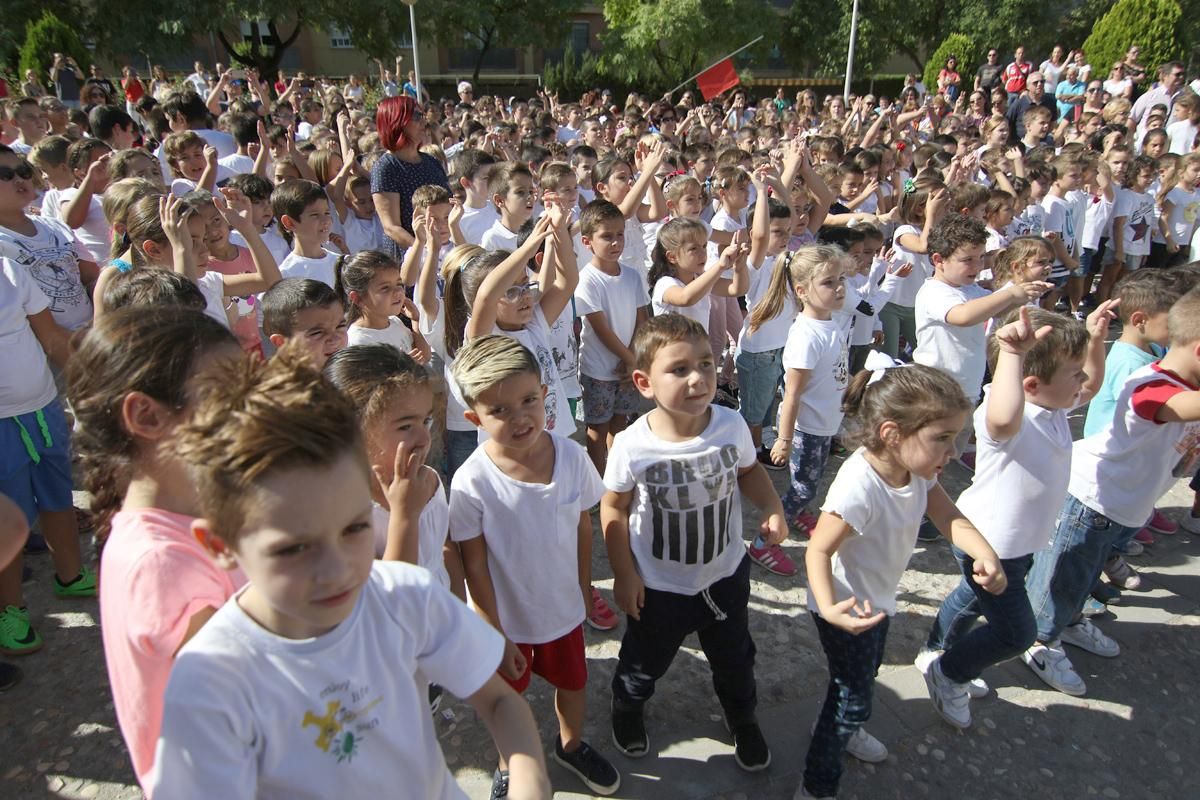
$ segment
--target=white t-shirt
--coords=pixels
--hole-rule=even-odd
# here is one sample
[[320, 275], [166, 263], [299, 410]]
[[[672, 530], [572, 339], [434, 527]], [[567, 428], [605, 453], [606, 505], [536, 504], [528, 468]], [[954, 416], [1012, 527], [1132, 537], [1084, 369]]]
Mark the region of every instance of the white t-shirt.
[[1190, 191], [1176, 185], [1167, 195], [1166, 200], [1172, 204], [1172, 209], [1167, 224], [1172, 234], [1173, 240], [1182, 248], [1187, 247], [1192, 238], [1200, 212], [1200, 188]]
[[[274, 258], [276, 263], [281, 265], [292, 252], [292, 247], [278, 230], [273, 222], [260, 235], [264, 243]], [[245, 249], [250, 249], [245, 239], [236, 231], [230, 231], [230, 242]]]
[[50, 185], [43, 193], [40, 208], [42, 218], [57, 220], [61, 220], [62, 213], [60, 203], [62, 190]]
[[255, 159], [248, 155], [236, 153], [218, 159], [218, 166], [223, 168], [234, 175], [243, 174], [252, 174], [254, 170]]
[[602, 311], [610, 329], [627, 346], [631, 345], [637, 319], [637, 311], [649, 302], [641, 274], [628, 266], [618, 265], [620, 273], [614, 277], [589, 263], [580, 270], [579, 282], [575, 291], [575, 311], [583, 320], [579, 356], [579, 372], [595, 380], [614, 381], [620, 379], [617, 371], [622, 360], [607, 348], [597, 334], [589, 315]]
[[1115, 204], [1103, 195], [1088, 195], [1086, 202], [1086, 207], [1080, 243], [1081, 249], [1097, 250], [1100, 240], [1111, 223], [1111, 215]]
[[898, 227], [894, 234], [894, 249], [896, 261], [912, 265], [912, 270], [908, 275], [900, 279], [890, 299], [891, 303], [904, 307], [913, 307], [920, 288], [934, 272], [928, 255], [913, 252], [905, 248], [900, 242], [901, 236], [912, 235], [920, 238], [922, 231], [915, 226], [906, 224]]
[[[937, 482], [911, 473], [908, 485], [897, 489], [886, 483], [868, 462], [861, 448], [846, 459], [829, 488], [820, 510], [837, 514], [853, 529], [854, 534], [844, 540], [832, 558], [832, 572], [836, 602], [855, 596], [860, 604], [869, 601], [874, 611], [883, 611], [890, 615], [896, 612], [896, 589], [916, 543], [916, 535], [926, 508], [928, 493]], [[820, 613], [810, 595], [809, 609]]]
[[936, 368], [948, 373], [962, 388], [968, 399], [973, 402], [979, 398], [986, 365], [986, 328], [984, 323], [967, 326], [951, 325], [945, 318], [952, 308], [970, 301], [987, 296], [992, 293], [974, 284], [961, 287], [952, 286], [939, 280], [929, 280], [918, 294], [915, 309], [917, 344], [912, 357], [916, 363]]
[[483, 447], [478, 447], [453, 475], [449, 505], [451, 537], [459, 543], [483, 535], [488, 551], [488, 565], [501, 627], [512, 642], [539, 645], [562, 637], [584, 622], [586, 612], [578, 578], [578, 534], [581, 515], [598, 502], [605, 492], [603, 483], [582, 446], [562, 436], [550, 435], [556, 456], [549, 484], [537, 484], [516, 480], [499, 469]]
[[799, 399], [795, 426], [797, 430], [816, 436], [834, 436], [839, 430], [843, 417], [841, 406], [842, 396], [848, 384], [848, 332], [836, 320], [818, 320], [799, 313], [789, 330], [781, 361], [785, 369], [802, 369], [810, 371], [809, 379]]
[[[449, 507], [444, 488], [439, 477], [436, 490], [421, 512], [418, 519], [418, 566], [428, 570], [438, 583], [448, 589], [451, 583], [445, 565], [443, 551], [449, 532]], [[372, 520], [376, 545], [376, 558], [382, 558], [386, 549], [390, 516], [389, 510], [377, 503], [373, 503]]]
[[[88, 211], [83, 225], [75, 229], [79, 240], [91, 254], [90, 260], [99, 263], [106, 263], [111, 248], [110, 227], [104, 215], [100, 195], [93, 194], [90, 201]], [[60, 214], [65, 213], [65, 207], [79, 192], [77, 187], [62, 190], [59, 195]]]
[[496, 219], [481, 237], [480, 246], [487, 250], [506, 250], [511, 252], [516, 250], [520, 233], [511, 231], [501, 223], [498, 214]]
[[[532, 318], [523, 329], [514, 331], [501, 329], [497, 324], [491, 333], [516, 339], [534, 354], [542, 373], [542, 383], [548, 388], [545, 399], [546, 417], [546, 430], [568, 437], [575, 432], [575, 423], [570, 411], [568, 397], [555, 362], [551, 340], [550, 327], [540, 305], [534, 305]], [[486, 437], [480, 427], [481, 441]]]
[[673, 287], [686, 287], [684, 283], [676, 277], [670, 276], [660, 277], [653, 288], [652, 305], [653, 311], [656, 316], [672, 313], [678, 314], [692, 319], [699, 323], [707, 333], [711, 308], [711, 294], [706, 294], [691, 306], [674, 305], [666, 302], [664, 298], [666, 291]]
[[370, 328], [357, 324], [351, 325], [348, 330], [348, 345], [367, 344], [383, 344], [390, 345], [400, 352], [406, 354], [413, 348], [413, 338], [411, 330], [397, 317], [393, 316], [389, 318], [388, 327], [383, 329]]
[[[1044, 214], [1044, 233], [1054, 232], [1058, 234], [1069, 254], [1075, 252], [1077, 241], [1077, 233], [1075, 225], [1075, 217], [1073, 209], [1065, 199], [1048, 193], [1041, 203]], [[1055, 258], [1050, 274], [1051, 278], [1067, 277], [1067, 269], [1059, 259]]]
[[482, 208], [477, 209], [467, 205], [463, 206], [463, 215], [459, 223], [460, 228], [467, 243], [480, 244], [485, 233], [495, 224], [499, 221], [499, 214], [490, 202]]
[[[855, 275], [847, 281], [847, 298], [852, 290], [864, 301], [870, 305], [874, 313], [866, 315], [855, 308], [849, 309], [854, 313], [851, 331], [850, 342], [852, 346], [862, 346], [871, 344], [879, 311], [888, 300], [901, 279], [893, 273], [887, 271], [887, 262], [877, 258], [868, 275]], [[848, 300], [844, 308], [850, 305]]]
[[563, 386], [568, 399], [581, 397], [582, 392], [579, 377], [579, 342], [575, 331], [576, 315], [576, 301], [573, 296], [550, 328], [552, 354]]
[[28, 317], [49, 308], [49, 302], [26, 270], [9, 258], [0, 258], [0, 420], [39, 410], [55, 399], [57, 390], [45, 353], [28, 322]]
[[1118, 397], [1113, 421], [1095, 434], [1074, 443], [1069, 493], [1085, 505], [1123, 526], [1140, 528], [1150, 516], [1155, 503], [1176, 479], [1194, 474], [1200, 450], [1200, 423], [1157, 422], [1154, 417], [1165, 401], [1177, 392], [1198, 390], [1177, 376], [1162, 369], [1157, 362], [1135, 371], [1126, 381]]
[[1038, 202], [1031, 201], [1019, 215], [1015, 216], [1007, 231], [1008, 237], [1012, 239], [1022, 236], [1031, 235], [1040, 236], [1044, 228], [1044, 211]]
[[783, 349], [786, 343], [789, 331], [798, 311], [793, 294], [789, 291], [786, 295], [781, 313], [772, 319], [766, 321], [755, 331], [750, 331], [750, 317], [754, 309], [764, 297], [770, 284], [778, 256], [765, 256], [760, 267], [749, 266], [749, 286], [746, 296], [747, 313], [744, 318], [741, 333], [737, 344], [738, 352], [760, 353]]
[[294, 251], [288, 254], [280, 264], [280, 271], [283, 278], [305, 278], [321, 281], [334, 289], [338, 254], [325, 249], [324, 255], [318, 258], [311, 258], [305, 257]]
[[461, 392], [458, 388], [452, 374], [454, 358], [449, 355], [446, 349], [444, 332], [445, 323], [441, 300], [437, 298], [437, 309], [435, 314], [422, 313], [418, 326], [422, 334], [430, 344], [432, 352], [436, 354], [442, 359], [444, 379], [448, 390], [446, 394], [447, 409], [446, 420], [447, 430], [459, 432], [476, 431], [476, 426], [462, 416], [466, 408], [462, 401]]
[[691, 596], [734, 574], [743, 559], [741, 498], [737, 473], [755, 464], [755, 449], [746, 423], [736, 411], [711, 405], [709, 423], [699, 436], [684, 442], [664, 441], [655, 434], [648, 422], [650, 414], [641, 416], [615, 438], [608, 457], [604, 483], [613, 492], [635, 492], [629, 514], [630, 546], [639, 572], [647, 588]]
[[503, 655], [503, 638], [417, 566], [395, 562], [376, 562], [350, 616], [329, 633], [307, 640], [284, 639], [261, 628], [231, 598], [180, 651], [169, 680], [150, 793], [159, 798], [186, 799], [378, 797], [393, 796], [401, 785], [406, 796], [444, 800], [467, 798], [447, 769], [429, 711], [426, 685], [416, 672], [462, 698], [474, 694], [492, 677]]
[[1169, 139], [1169, 152], [1174, 154], [1185, 155], [1192, 152], [1197, 136], [1200, 132], [1200, 127], [1198, 127], [1189, 120], [1179, 120], [1169, 124], [1166, 129]]
[[643, 231], [643, 225], [636, 215], [625, 220], [625, 238], [624, 249], [619, 260], [622, 264], [629, 266], [638, 271], [645, 284], [649, 266], [649, 251], [646, 246]]
[[[1037, 552], [1049, 544], [1057, 518], [1066, 496], [1071, 467], [1072, 440], [1067, 410], [1043, 408], [1025, 400], [1021, 427], [1015, 435], [1002, 443], [990, 437], [986, 420], [991, 386], [985, 390], [984, 400], [976, 410], [974, 428], [977, 438], [976, 469], [971, 485], [958, 497], [957, 504], [1002, 559], [1016, 558]], [[1013, 498], [1015, 502], [1005, 502], [1000, 498]]]
[[1118, 218], [1124, 217], [1123, 240], [1123, 251], [1125, 255], [1149, 255], [1150, 249], [1152, 230], [1157, 227], [1157, 219], [1154, 196], [1150, 192], [1140, 193], [1128, 188], [1121, 188], [1117, 196], [1116, 207], [1113, 213], [1114, 221]]
[[367, 219], [362, 219], [351, 211], [342, 223], [343, 229], [343, 236], [348, 250], [353, 254], [366, 250], [382, 250], [385, 236], [380, 218], [376, 214]]
[[215, 270], [206, 270], [203, 275], [199, 276], [195, 283], [206, 300], [205, 315], [219, 322], [226, 328], [231, 327], [225, 308], [225, 295], [223, 275]]
[[37, 230], [33, 236], [27, 236], [0, 226], [0, 258], [10, 259], [15, 265], [24, 269], [49, 301], [49, 307], [57, 323], [68, 330], [76, 330], [91, 322], [93, 314], [91, 301], [80, 277], [79, 260], [91, 261], [93, 257], [72, 231], [62, 221], [30, 217]]

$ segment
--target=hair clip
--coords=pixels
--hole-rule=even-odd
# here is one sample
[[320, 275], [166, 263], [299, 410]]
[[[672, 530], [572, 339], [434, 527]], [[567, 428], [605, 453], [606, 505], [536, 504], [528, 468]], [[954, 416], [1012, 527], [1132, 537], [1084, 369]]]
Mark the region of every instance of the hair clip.
[[882, 352], [875, 350], [871, 350], [864, 362], [864, 369], [870, 370], [871, 374], [866, 386], [870, 386], [883, 378], [887, 370], [905, 366], [904, 362], [901, 362]]
[[910, 178], [904, 180], [903, 187], [903, 194], [907, 195], [915, 192], [916, 188], [915, 181]]

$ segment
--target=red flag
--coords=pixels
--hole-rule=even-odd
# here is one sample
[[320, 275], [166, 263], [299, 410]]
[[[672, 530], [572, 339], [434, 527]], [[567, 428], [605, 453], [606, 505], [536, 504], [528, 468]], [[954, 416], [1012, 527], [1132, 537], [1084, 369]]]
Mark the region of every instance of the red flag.
[[718, 95], [738, 85], [740, 81], [731, 59], [727, 58], [714, 65], [696, 77], [697, 83], [705, 102]]

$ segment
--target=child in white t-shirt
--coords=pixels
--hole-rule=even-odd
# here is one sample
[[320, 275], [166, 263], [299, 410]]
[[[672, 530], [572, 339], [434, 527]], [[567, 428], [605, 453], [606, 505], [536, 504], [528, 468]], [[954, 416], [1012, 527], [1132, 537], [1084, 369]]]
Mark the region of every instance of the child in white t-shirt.
[[[603, 199], [617, 206], [625, 217], [625, 247], [620, 262], [635, 269], [644, 277], [649, 269], [649, 254], [645, 245], [642, 228], [644, 224], [658, 222], [667, 215], [666, 200], [655, 176], [667, 154], [666, 142], [659, 140], [649, 147], [642, 143], [638, 144], [637, 155], [641, 159], [639, 175], [634, 179], [634, 167], [615, 155], [609, 155], [597, 162], [592, 169], [592, 183], [598, 199]], [[648, 194], [649, 202], [643, 203]]]
[[[267, 179], [257, 175], [244, 174], [235, 176], [224, 186], [239, 190], [250, 200], [253, 211], [254, 226], [269, 249], [277, 264], [282, 264], [291, 251], [291, 246], [280, 231], [279, 226], [274, 219], [274, 211], [271, 203], [272, 185]], [[235, 230], [230, 237], [231, 242], [241, 247], [248, 247], [246, 243]]]
[[220, 566], [244, 570], [249, 584], [216, 612], [178, 654], [168, 685], [151, 791], [160, 798], [228, 796], [311, 797], [387, 795], [401, 785], [416, 798], [465, 798], [446, 766], [427, 707], [423, 676], [469, 701], [494, 736], [498, 750], [509, 762], [513, 793], [546, 798], [550, 793], [537, 733], [527, 706], [495, 673], [503, 654], [503, 640], [422, 569], [408, 564], [374, 561], [371, 481], [354, 407], [318, 372], [300, 348], [291, 345], [265, 363], [249, 364], [204, 385], [191, 420], [177, 431], [176, 451], [195, 477], [201, 519], [192, 522], [193, 533]]
[[[989, 292], [976, 285], [975, 281], [982, 266], [987, 234], [982, 222], [959, 214], [951, 214], [942, 219], [931, 232], [929, 244], [934, 273], [917, 294], [916, 307], [917, 347], [914, 352], [914, 362], [940, 369], [953, 377], [972, 404], [978, 402], [986, 365], [985, 330], [987, 321], [1031, 300], [1035, 300], [1051, 288], [1051, 284], [1041, 281], [1015, 284], [996, 292]], [[973, 425], [963, 426], [957, 445], [959, 456], [966, 450]]]
[[808, 605], [828, 661], [830, 691], [815, 724], [798, 798], [834, 798], [843, 769], [843, 751], [870, 763], [887, 759], [887, 748], [861, 727], [871, 716], [873, 683], [882, 660], [890, 619], [896, 612], [898, 584], [913, 550], [922, 516], [927, 513], [947, 539], [968, 557], [972, 576], [984, 590], [997, 594], [1005, 590], [1005, 574], [994, 551], [948, 497], [937, 478], [954, 454], [954, 440], [973, 406], [945, 373], [918, 366], [900, 368], [884, 354], [872, 354], [866, 370], [856, 376], [846, 394], [847, 419], [852, 425], [849, 438], [863, 445], [846, 460], [829, 489], [805, 556], [809, 583]]
[[[567, 438], [546, 432], [542, 369], [531, 351], [507, 335], [473, 337], [456, 355], [453, 373], [473, 423], [488, 430], [488, 438], [457, 471], [451, 484], [450, 521], [452, 537], [460, 545], [471, 603], [481, 617], [504, 636], [504, 654], [498, 672], [516, 691], [523, 693], [536, 673], [553, 685], [560, 726], [554, 749], [554, 759], [575, 774], [591, 791], [608, 796], [620, 786], [620, 774], [582, 738], [585, 714], [587, 670], [582, 624], [591, 600], [590, 558], [593, 527], [588, 509], [605, 493], [603, 484], [582, 447]], [[503, 754], [493, 782], [492, 796], [504, 797], [509, 765]]]
[[370, 179], [362, 175], [353, 175], [348, 180], [345, 190], [345, 204], [347, 212], [342, 224], [342, 233], [349, 255], [366, 250], [383, 250], [385, 236], [380, 218], [376, 212], [370, 189]]
[[464, 238], [464, 242], [478, 245], [486, 231], [499, 220], [499, 214], [492, 202], [488, 191], [489, 177], [497, 160], [490, 154], [482, 149], [464, 148], [450, 160], [451, 183], [457, 183], [462, 191], [462, 207], [463, 213], [460, 225]]
[[650, 750], [644, 722], [644, 708], [686, 637], [696, 631], [713, 673], [713, 684], [735, 744], [735, 759], [742, 770], [757, 771], [767, 768], [772, 756], [755, 718], [754, 646], [748, 626], [749, 560], [742, 547], [742, 494], [762, 512], [761, 533], [770, 545], [778, 544], [787, 534], [783, 508], [763, 467], [756, 461], [747, 425], [735, 411], [711, 404], [717, 387], [711, 348], [701, 325], [674, 313], [650, 319], [635, 338], [634, 386], [657, 406], [616, 437], [607, 464], [601, 520], [614, 577], [614, 593], [628, 619], [613, 680], [612, 731], [615, 744], [626, 756], [641, 757]]
[[1129, 167], [1125, 185], [1117, 194], [1113, 217], [1113, 234], [1111, 242], [1116, 269], [1108, 286], [1114, 286], [1126, 272], [1135, 271], [1141, 267], [1150, 251], [1152, 232], [1159, 227], [1154, 195], [1149, 190], [1157, 175], [1157, 166], [1155, 160], [1143, 155], [1135, 158]]
[[307, 278], [321, 281], [335, 288], [338, 255], [325, 248], [332, 228], [332, 219], [329, 200], [323, 188], [314, 182], [295, 178], [279, 185], [271, 195], [272, 208], [286, 237], [292, 241], [292, 252], [278, 265], [283, 278]]
[[1177, 184], [1167, 192], [1162, 200], [1162, 212], [1160, 220], [1160, 229], [1166, 242], [1168, 256], [1167, 267], [1187, 263], [1190, 244], [1200, 223], [1200, 191], [1197, 187], [1200, 182], [1200, 153], [1188, 153], [1179, 162]]
[[[751, 197], [751, 183], [756, 194], [755, 199], [766, 192], [761, 169], [750, 173], [735, 164], [717, 167], [712, 177], [718, 207], [711, 220], [711, 240], [708, 246], [708, 263], [715, 263], [733, 241], [737, 232], [746, 230], [747, 225], [747, 210]], [[736, 297], [746, 291], [746, 285], [739, 285], [722, 292], [714, 292], [709, 303], [709, 318], [706, 326], [718, 365], [719, 382], [723, 386], [732, 386], [735, 370], [736, 337], [740, 334], [743, 315]], [[728, 357], [723, 360], [722, 355], [728, 346]], [[727, 270], [722, 277], [730, 278]], [[736, 293], [729, 294], [736, 287]]]
[[902, 356], [899, 339], [903, 337], [909, 351], [916, 347], [915, 303], [917, 294], [933, 271], [929, 257], [929, 235], [933, 227], [942, 216], [948, 204], [948, 195], [945, 185], [936, 178], [923, 178], [918, 181], [906, 180], [899, 204], [901, 223], [894, 232], [894, 249], [897, 260], [911, 266], [908, 275], [899, 282], [888, 302], [879, 313], [884, 335], [883, 352], [894, 358]]
[[[1068, 280], [1078, 267], [1078, 233], [1073, 205], [1067, 200], [1067, 195], [1077, 189], [1081, 182], [1082, 168], [1075, 156], [1068, 155], [1055, 158], [1052, 166], [1055, 172], [1055, 177], [1042, 203], [1044, 218], [1042, 233], [1054, 252], [1054, 262], [1047, 280], [1054, 287], [1042, 296], [1040, 302], [1043, 308], [1053, 310]], [[1074, 305], [1072, 311], [1078, 310]]]
[[344, 259], [339, 268], [338, 283], [347, 306], [349, 319], [348, 344], [387, 344], [408, 355], [423, 365], [429, 362], [431, 355], [430, 347], [420, 332], [401, 320], [401, 314], [413, 321], [419, 316], [415, 306], [406, 296], [399, 266], [384, 252], [368, 250]]
[[516, 250], [519, 233], [522, 226], [532, 218], [535, 198], [532, 173], [522, 164], [515, 162], [507, 162], [492, 169], [489, 174], [488, 185], [492, 204], [498, 213], [498, 217], [479, 239], [479, 244], [487, 250], [505, 250], [510, 252]]
[[[982, 670], [1020, 654], [1035, 644], [1037, 630], [1024, 583], [1036, 553], [1045, 548], [1067, 492], [1071, 458], [1071, 433], [1067, 413], [1087, 402], [1101, 386], [1104, 377], [1105, 337], [1112, 314], [1108, 302], [1092, 313], [1087, 325], [1041, 309], [1023, 307], [993, 335], [988, 354], [994, 377], [975, 415], [978, 443], [973, 484], [958, 498], [958, 506], [992, 547], [1007, 578], [1007, 588], [997, 596], [975, 583], [971, 558], [958, 549], [953, 552], [964, 577], [943, 603], [916, 665], [926, 674], [935, 706], [951, 724], [962, 728], [970, 719], [968, 697], [982, 697], [989, 689], [980, 677]], [[1070, 629], [1070, 638], [1086, 637], [1088, 620]], [[996, 503], [1000, 496], [1021, 497], [1020, 503]], [[981, 614], [987, 623], [973, 626]]]
[[74, 177], [75, 185], [59, 193], [60, 217], [69, 227], [76, 231], [80, 240], [92, 255], [91, 260], [98, 264], [105, 263], [111, 247], [109, 227], [103, 213], [101, 197], [108, 184], [107, 164], [111, 157], [112, 151], [108, 144], [96, 139], [84, 138], [73, 143], [68, 150], [67, 162]]

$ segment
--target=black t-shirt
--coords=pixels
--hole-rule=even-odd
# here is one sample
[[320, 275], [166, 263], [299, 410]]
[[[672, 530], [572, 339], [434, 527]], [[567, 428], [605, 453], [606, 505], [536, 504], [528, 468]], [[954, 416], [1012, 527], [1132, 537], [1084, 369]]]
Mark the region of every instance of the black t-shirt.
[[1004, 66], [998, 64], [994, 65], [984, 63], [977, 71], [977, 75], [980, 87], [985, 91], [989, 91], [999, 85]]

